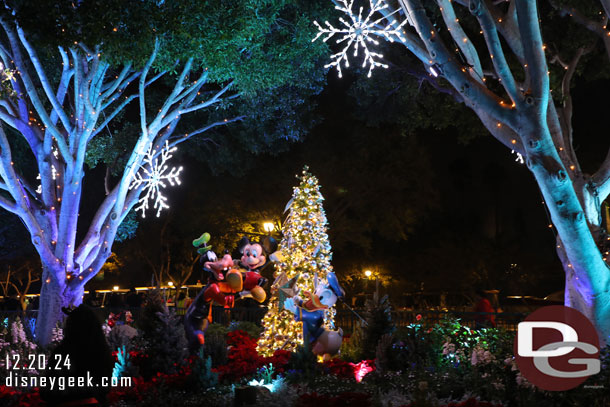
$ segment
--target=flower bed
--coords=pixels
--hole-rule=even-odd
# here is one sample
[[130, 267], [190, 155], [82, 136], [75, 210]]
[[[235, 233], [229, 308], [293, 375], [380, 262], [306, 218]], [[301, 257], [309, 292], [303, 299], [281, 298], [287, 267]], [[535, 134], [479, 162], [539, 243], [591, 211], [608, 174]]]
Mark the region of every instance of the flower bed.
[[230, 347], [228, 355], [228, 363], [212, 370], [220, 375], [220, 381], [239, 381], [244, 378], [253, 374], [259, 369], [266, 365], [273, 364], [277, 373], [283, 373], [284, 369], [290, 358], [291, 352], [283, 350], [276, 350], [272, 357], [263, 357], [256, 352], [257, 339], [250, 337], [246, 332], [239, 330], [227, 333], [227, 343]]
[[[531, 385], [519, 372], [512, 354], [513, 334], [495, 330], [473, 331], [455, 321], [445, 321], [431, 329], [416, 324], [396, 330], [384, 346], [379, 345], [374, 360], [347, 360], [337, 357], [322, 363], [317, 363], [314, 356], [305, 351], [295, 353], [279, 350], [270, 357], [263, 357], [256, 352], [256, 331], [218, 329], [224, 349], [228, 348], [222, 363], [212, 368], [212, 361], [204, 353], [175, 362], [170, 373], [156, 373], [143, 378], [137, 373], [139, 366], [148, 366], [147, 360], [156, 356], [142, 348], [135, 348], [123, 354], [123, 359], [134, 368], [125, 374], [133, 378], [131, 387], [112, 389], [108, 395], [108, 403], [118, 406], [144, 405], [221, 406], [233, 404], [234, 386], [256, 385], [267, 388], [257, 392], [259, 403], [267, 407], [320, 405], [329, 406], [475, 407], [528, 406], [546, 407], [561, 405], [595, 407], [610, 406], [608, 349], [601, 352], [602, 372], [592, 377], [582, 386], [567, 392], [543, 392]], [[21, 389], [0, 385], [0, 405], [29, 406], [41, 405], [38, 389]], [[0, 348], [4, 355], [25, 352], [33, 346], [17, 324], [7, 325], [1, 336]]]

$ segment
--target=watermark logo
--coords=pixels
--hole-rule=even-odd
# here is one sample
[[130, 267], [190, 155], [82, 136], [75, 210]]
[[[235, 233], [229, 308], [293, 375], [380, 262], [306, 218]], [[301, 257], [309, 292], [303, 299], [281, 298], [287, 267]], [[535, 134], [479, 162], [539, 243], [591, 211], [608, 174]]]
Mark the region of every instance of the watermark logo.
[[561, 306], [549, 306], [538, 309], [518, 325], [517, 335], [514, 346], [517, 364], [522, 375], [533, 384], [542, 389], [550, 391], [565, 391], [576, 387], [583, 383], [586, 379], [600, 371], [599, 347], [599, 341], [596, 330], [588, 318], [578, 311], [572, 308]]

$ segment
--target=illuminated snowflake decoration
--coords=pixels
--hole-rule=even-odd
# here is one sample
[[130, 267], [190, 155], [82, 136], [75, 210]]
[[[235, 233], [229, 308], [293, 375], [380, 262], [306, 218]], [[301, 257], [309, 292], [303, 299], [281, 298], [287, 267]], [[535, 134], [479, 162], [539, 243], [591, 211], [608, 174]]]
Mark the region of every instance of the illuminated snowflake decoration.
[[343, 61], [345, 67], [349, 67], [348, 52], [353, 45], [353, 56], [357, 58], [360, 47], [364, 53], [363, 68], [369, 66], [367, 77], [370, 77], [374, 68], [379, 67], [388, 68], [388, 65], [380, 62], [384, 55], [369, 50], [368, 46], [372, 44], [376, 45], [380, 44], [374, 37], [382, 37], [391, 42], [397, 37], [404, 42], [402, 27], [407, 23], [406, 19], [396, 27], [389, 23], [385, 26], [382, 21], [399, 10], [388, 13], [375, 20], [373, 16], [389, 8], [384, 0], [369, 0], [370, 7], [367, 16], [363, 17], [363, 7], [359, 8], [358, 14], [353, 13], [353, 6], [354, 0], [337, 0], [344, 6], [336, 5], [336, 9], [343, 12], [349, 16], [349, 21], [339, 18], [344, 27], [337, 28], [325, 21], [326, 27], [322, 27], [318, 22], [313, 21], [319, 31], [312, 42], [325, 35], [324, 43], [336, 34], [338, 35], [337, 44], [344, 43], [344, 48], [339, 52], [331, 55], [331, 62], [324, 67], [327, 68], [337, 67], [338, 77], [342, 77], [341, 65]]
[[150, 145], [143, 162], [129, 189], [137, 188], [143, 185], [144, 187], [145, 195], [140, 198], [134, 211], [142, 211], [142, 216], [144, 219], [146, 211], [149, 207], [149, 201], [154, 201], [153, 208], [158, 210], [156, 216], [159, 217], [161, 211], [168, 208], [167, 199], [161, 192], [161, 188], [166, 188], [165, 180], [172, 186], [180, 183], [179, 175], [183, 168], [173, 168], [169, 171], [166, 162], [172, 157], [172, 153], [176, 151], [177, 147], [169, 148], [167, 140], [165, 145], [161, 150], [159, 158], [157, 156], [157, 149]]

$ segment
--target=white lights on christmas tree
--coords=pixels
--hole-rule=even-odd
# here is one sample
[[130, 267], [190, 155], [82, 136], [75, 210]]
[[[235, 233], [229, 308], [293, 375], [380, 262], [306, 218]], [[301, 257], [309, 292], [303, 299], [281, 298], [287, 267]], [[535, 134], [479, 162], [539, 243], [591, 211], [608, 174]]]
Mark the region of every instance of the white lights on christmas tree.
[[167, 140], [165, 146], [161, 149], [159, 157], [156, 157], [157, 153], [157, 149], [153, 147], [153, 143], [150, 145], [140, 169], [130, 187], [130, 190], [144, 185], [145, 195], [140, 198], [136, 207], [135, 212], [141, 210], [143, 219], [152, 199], [154, 202], [153, 208], [158, 210], [156, 216], [159, 217], [161, 211], [165, 208], [169, 208], [166, 197], [161, 193], [161, 189], [166, 187], [165, 181], [169, 182], [170, 186], [180, 185], [179, 173], [182, 171], [182, 167], [178, 168], [173, 167], [169, 172], [166, 162], [172, 157], [172, 153], [176, 151], [177, 147], [169, 148]]
[[[331, 62], [324, 68], [336, 67], [340, 78], [342, 77], [341, 64], [344, 60], [345, 67], [349, 67], [348, 52], [353, 45], [353, 56], [357, 58], [360, 47], [364, 54], [363, 68], [369, 65], [368, 77], [372, 75], [372, 70], [376, 67], [388, 68], [388, 65], [379, 61], [384, 55], [370, 51], [368, 47], [370, 43], [378, 46], [379, 42], [374, 37], [381, 37], [393, 43], [395, 36], [404, 41], [402, 27], [407, 23], [406, 19], [396, 27], [389, 23], [385, 25], [381, 22], [386, 18], [383, 14], [380, 18], [374, 19], [375, 14], [389, 8], [384, 0], [369, 0], [370, 7], [367, 15], [363, 17], [363, 7], [359, 8], [358, 14], [354, 13], [353, 8], [354, 0], [338, 0], [343, 6], [335, 5], [336, 9], [343, 12], [349, 16], [349, 21], [339, 18], [343, 26], [338, 28], [325, 21], [325, 28], [315, 21], [314, 22], [319, 31], [313, 41], [326, 34], [323, 41], [326, 42], [336, 34], [338, 35], [337, 44], [343, 43], [344, 47], [341, 51], [331, 55]], [[392, 15], [399, 10], [395, 10], [388, 15]]]
[[[324, 199], [321, 193], [317, 178], [313, 176], [306, 165], [301, 175], [297, 177], [300, 181], [298, 186], [293, 189], [293, 195], [286, 208], [289, 213], [282, 227], [283, 237], [279, 246], [281, 260], [277, 263], [274, 276], [277, 280], [283, 273], [287, 280], [296, 279], [293, 285], [283, 283], [279, 286], [271, 288], [273, 294], [269, 303], [269, 309], [262, 320], [263, 330], [259, 339], [257, 349], [260, 354], [270, 357], [278, 349], [294, 351], [298, 346], [303, 344], [303, 330], [301, 322], [296, 321], [292, 313], [280, 306], [286, 295], [290, 297], [299, 291], [306, 297], [305, 292], [314, 293], [315, 289], [314, 281], [317, 276], [319, 284], [325, 284], [327, 274], [332, 271], [331, 259], [332, 255], [331, 248], [327, 233], [327, 220], [322, 204]], [[335, 307], [325, 311], [324, 326], [329, 329], [334, 329]]]

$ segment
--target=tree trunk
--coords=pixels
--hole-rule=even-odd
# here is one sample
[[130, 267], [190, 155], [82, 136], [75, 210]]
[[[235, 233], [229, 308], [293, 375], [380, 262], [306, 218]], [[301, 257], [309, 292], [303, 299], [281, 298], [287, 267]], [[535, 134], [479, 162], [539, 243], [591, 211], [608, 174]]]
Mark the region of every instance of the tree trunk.
[[52, 332], [58, 321], [62, 321], [65, 315], [62, 311], [62, 307], [67, 307], [71, 305], [77, 306], [81, 304], [84, 291], [83, 286], [79, 284], [71, 285], [66, 284], [59, 276], [63, 277], [64, 273], [61, 268], [46, 266], [46, 264], [43, 268], [42, 288], [41, 289], [39, 307], [35, 330], [36, 340], [40, 345], [45, 346], [51, 342]]
[[[586, 279], [581, 278], [569, 262], [562, 261], [565, 273], [565, 295], [564, 299], [565, 305], [576, 309], [588, 317], [591, 322], [596, 326], [601, 344], [610, 344], [610, 293], [607, 289], [597, 292], [593, 290]], [[608, 268], [604, 266], [596, 270], [589, 270], [590, 273], [608, 273]]]
[[584, 203], [580, 201], [574, 184], [568, 172], [573, 170], [565, 168], [558, 155], [547, 129], [543, 126], [539, 128], [535, 128], [524, 137], [529, 147], [527, 165], [533, 174], [542, 193], [559, 237], [557, 247], [566, 274], [565, 304], [578, 310], [588, 317], [596, 327], [602, 344], [610, 343], [610, 271], [593, 236], [591, 226], [595, 229], [596, 225], [590, 225], [585, 214]]

